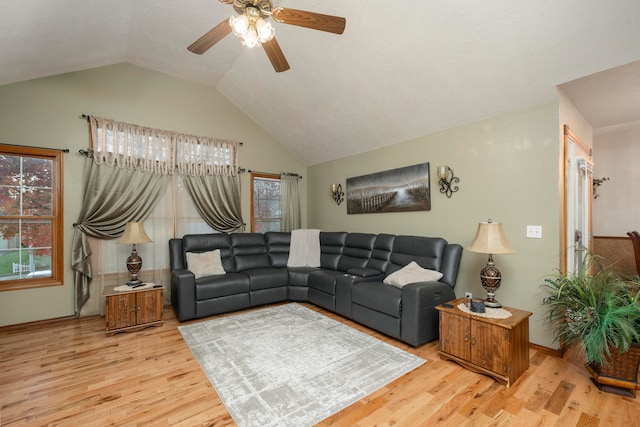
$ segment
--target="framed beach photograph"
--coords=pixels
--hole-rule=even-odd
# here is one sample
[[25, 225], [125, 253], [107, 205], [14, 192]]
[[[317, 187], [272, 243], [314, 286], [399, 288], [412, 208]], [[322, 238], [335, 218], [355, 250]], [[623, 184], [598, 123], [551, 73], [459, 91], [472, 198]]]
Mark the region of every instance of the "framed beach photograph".
[[418, 211], [430, 211], [429, 163], [419, 164], [351, 178], [347, 178], [346, 183], [347, 210], [348, 214], [376, 213]]

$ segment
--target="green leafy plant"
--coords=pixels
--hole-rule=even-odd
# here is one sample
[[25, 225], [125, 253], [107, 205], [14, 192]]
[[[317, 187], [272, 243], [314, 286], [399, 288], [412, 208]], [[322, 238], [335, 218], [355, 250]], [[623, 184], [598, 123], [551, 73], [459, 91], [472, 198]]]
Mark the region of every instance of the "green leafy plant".
[[612, 350], [621, 353], [628, 351], [631, 343], [640, 341], [640, 305], [638, 301], [640, 294], [640, 282], [625, 280], [608, 268], [601, 265], [595, 255], [588, 253], [582, 269], [577, 274], [566, 274], [560, 273], [546, 279], [542, 287], [546, 294], [543, 303], [548, 309], [547, 323], [553, 328], [555, 340], [565, 345], [578, 344], [587, 362], [608, 366]]

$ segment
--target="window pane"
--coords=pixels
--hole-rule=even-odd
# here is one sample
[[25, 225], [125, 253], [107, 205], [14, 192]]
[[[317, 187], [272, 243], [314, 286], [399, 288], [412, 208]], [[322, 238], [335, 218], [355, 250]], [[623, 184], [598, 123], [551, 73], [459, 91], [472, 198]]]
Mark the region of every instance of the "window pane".
[[47, 159], [24, 157], [22, 167], [23, 185], [26, 187], [41, 187], [51, 189], [52, 183], [53, 162], [51, 160]]
[[22, 215], [31, 216], [47, 216], [52, 214], [52, 193], [50, 188], [24, 187], [22, 206]]
[[[18, 249], [0, 249], [0, 281], [16, 279], [20, 278], [21, 266], [23, 269], [23, 274], [29, 274], [28, 255], [28, 251], [25, 250], [21, 251]], [[0, 243], [4, 246], [4, 241]], [[24, 255], [20, 253], [24, 251]]]
[[19, 215], [20, 211], [20, 188], [15, 186], [10, 186], [0, 185], [0, 215]]
[[0, 240], [0, 249], [5, 249], [18, 248], [20, 240], [19, 237], [19, 225], [20, 225], [18, 220], [0, 220], [0, 238], [3, 240]]
[[261, 220], [255, 220], [255, 228], [254, 232], [258, 232], [263, 233], [269, 231], [280, 231], [280, 219], [270, 220]]
[[25, 248], [30, 247], [36, 249], [42, 249], [50, 252], [51, 247], [52, 223], [50, 220], [21, 220], [21, 237], [22, 247]]
[[20, 185], [20, 157], [8, 155], [0, 155], [0, 185], [11, 185], [16, 186]]

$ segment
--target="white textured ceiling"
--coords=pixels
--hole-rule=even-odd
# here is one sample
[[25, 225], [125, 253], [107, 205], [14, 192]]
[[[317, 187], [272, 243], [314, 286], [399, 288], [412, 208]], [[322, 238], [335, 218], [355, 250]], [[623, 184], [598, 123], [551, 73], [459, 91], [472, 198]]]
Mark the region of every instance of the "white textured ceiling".
[[274, 5], [346, 17], [347, 23], [343, 36], [276, 23], [276, 37], [292, 68], [288, 71], [276, 74], [261, 48], [246, 48], [231, 34], [200, 57], [187, 51], [186, 47], [233, 12], [231, 7], [214, 0], [0, 0], [0, 85], [50, 75], [128, 61], [134, 64], [215, 87], [305, 164], [312, 165], [386, 146], [494, 115], [543, 103], [556, 98], [556, 85], [640, 59], [640, 0], [585, 1], [581, 0], [448, 0], [444, 1], [274, 0]]

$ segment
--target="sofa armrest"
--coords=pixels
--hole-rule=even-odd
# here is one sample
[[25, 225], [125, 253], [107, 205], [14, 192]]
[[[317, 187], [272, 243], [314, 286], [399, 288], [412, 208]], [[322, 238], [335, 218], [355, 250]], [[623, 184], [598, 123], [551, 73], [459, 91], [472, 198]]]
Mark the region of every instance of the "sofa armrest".
[[196, 303], [195, 280], [194, 274], [186, 269], [179, 269], [171, 272], [172, 292], [172, 304], [176, 312], [176, 315], [179, 321], [183, 321], [193, 319], [197, 316], [195, 311]]
[[440, 304], [455, 299], [455, 294], [451, 286], [445, 283], [439, 282], [420, 282], [407, 285], [402, 288], [401, 338], [404, 341], [416, 347], [426, 342], [434, 340], [438, 338], [439, 330], [439, 315], [435, 307]]
[[377, 279], [376, 276], [384, 277], [383, 273], [376, 269], [372, 268], [366, 268], [354, 267], [347, 270], [347, 274], [369, 279], [369, 281]]

